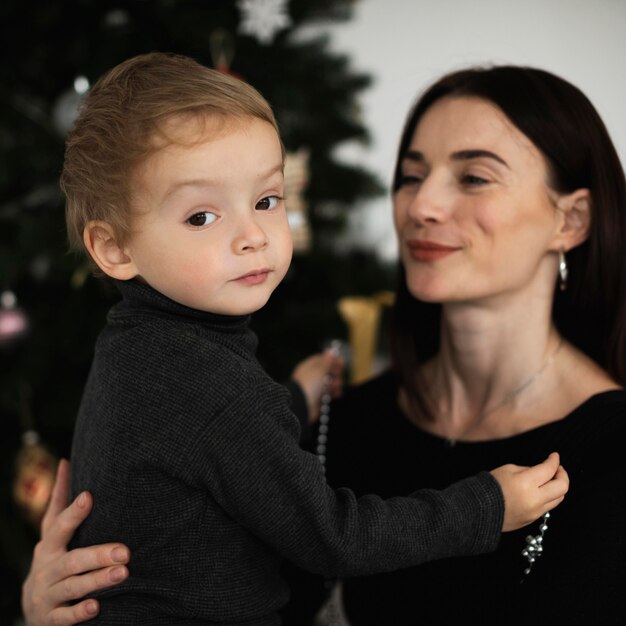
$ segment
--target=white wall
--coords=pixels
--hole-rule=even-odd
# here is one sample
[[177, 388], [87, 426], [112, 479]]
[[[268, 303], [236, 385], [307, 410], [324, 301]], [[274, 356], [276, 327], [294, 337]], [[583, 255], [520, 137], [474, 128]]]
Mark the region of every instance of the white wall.
[[[442, 74], [469, 64], [495, 62], [533, 65], [554, 72], [581, 88], [595, 105], [606, 124], [622, 159], [626, 164], [626, 0], [356, 0], [354, 6], [354, 19], [347, 23], [320, 27], [331, 35], [331, 49], [350, 56], [354, 68], [372, 75], [374, 83], [361, 97], [363, 121], [372, 134], [373, 141], [371, 147], [345, 145], [338, 151], [341, 158], [367, 166], [388, 183], [391, 177], [397, 143], [408, 109], [420, 91]], [[348, 238], [376, 251], [386, 259], [396, 258], [396, 245], [392, 227], [389, 198], [384, 198], [368, 204], [355, 213], [351, 222]]]

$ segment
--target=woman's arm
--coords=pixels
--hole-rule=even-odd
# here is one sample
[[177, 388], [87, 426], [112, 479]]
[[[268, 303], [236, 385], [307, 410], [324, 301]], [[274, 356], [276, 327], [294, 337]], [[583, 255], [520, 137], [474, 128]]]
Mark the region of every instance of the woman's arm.
[[61, 460], [48, 509], [42, 521], [41, 538], [35, 548], [30, 570], [22, 589], [22, 609], [28, 626], [68, 626], [93, 618], [99, 612], [99, 603], [93, 599], [87, 599], [72, 605], [67, 604], [95, 591], [122, 582], [128, 575], [129, 550], [123, 544], [113, 543], [67, 551], [67, 546], [76, 530], [89, 514], [93, 503], [91, 495], [86, 492], [82, 493], [66, 508], [69, 492], [70, 464], [65, 460]]

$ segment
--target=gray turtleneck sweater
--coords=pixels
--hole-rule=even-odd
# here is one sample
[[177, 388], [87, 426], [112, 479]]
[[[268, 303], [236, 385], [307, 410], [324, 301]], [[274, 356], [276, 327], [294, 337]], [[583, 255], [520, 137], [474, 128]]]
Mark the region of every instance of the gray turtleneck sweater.
[[256, 339], [245, 317], [228, 317], [193, 310], [176, 303], [136, 280], [118, 284], [124, 298], [109, 313], [108, 323], [99, 338], [78, 417], [72, 451], [72, 495], [86, 489], [94, 493], [94, 510], [77, 534], [73, 547], [111, 541], [124, 541], [132, 551], [129, 580], [100, 594], [102, 608], [96, 623], [107, 624], [277, 626], [278, 612], [289, 595], [278, 570], [283, 557], [307, 569], [333, 578], [388, 571], [452, 555], [475, 554], [494, 550], [499, 540], [504, 504], [498, 484], [486, 471], [440, 491], [420, 490], [401, 498], [382, 499], [372, 494], [358, 498], [349, 489], [329, 489], [318, 459], [298, 446], [300, 426], [289, 407], [289, 393], [265, 373], [255, 358]]

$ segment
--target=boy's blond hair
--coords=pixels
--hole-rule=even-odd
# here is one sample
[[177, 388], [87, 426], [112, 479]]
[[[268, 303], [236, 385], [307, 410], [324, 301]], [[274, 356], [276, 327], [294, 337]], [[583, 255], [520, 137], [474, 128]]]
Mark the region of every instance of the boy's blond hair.
[[94, 220], [106, 221], [114, 229], [117, 245], [124, 245], [131, 231], [130, 222], [132, 191], [132, 177], [138, 166], [164, 144], [154, 140], [159, 136], [167, 140], [164, 127], [166, 122], [176, 116], [190, 116], [200, 119], [209, 116], [226, 119], [252, 117], [267, 121], [278, 131], [276, 120], [268, 102], [250, 85], [229, 75], [208, 68], [185, 56], [153, 52], [133, 57], [116, 66], [99, 79], [86, 96], [75, 124], [67, 137], [64, 163], [60, 181], [61, 188], [66, 197], [66, 220], [69, 240], [72, 249], [84, 251], [83, 232], [87, 222]]

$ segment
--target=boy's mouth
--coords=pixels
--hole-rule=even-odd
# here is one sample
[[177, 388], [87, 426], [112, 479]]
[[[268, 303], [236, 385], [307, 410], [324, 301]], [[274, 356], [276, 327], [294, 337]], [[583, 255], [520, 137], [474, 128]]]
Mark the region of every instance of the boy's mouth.
[[255, 285], [263, 283], [268, 277], [272, 270], [268, 268], [256, 270], [247, 273], [233, 280], [235, 282], [246, 285]]

